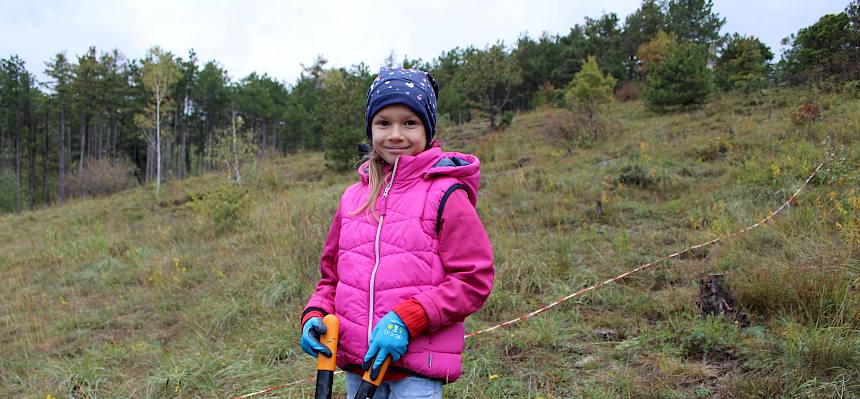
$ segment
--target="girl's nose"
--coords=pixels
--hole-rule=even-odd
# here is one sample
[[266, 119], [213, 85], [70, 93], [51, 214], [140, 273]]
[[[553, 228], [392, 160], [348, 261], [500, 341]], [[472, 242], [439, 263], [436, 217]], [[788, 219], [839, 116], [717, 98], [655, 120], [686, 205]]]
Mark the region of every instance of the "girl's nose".
[[398, 124], [394, 124], [392, 127], [391, 133], [389, 137], [390, 139], [397, 140], [403, 139], [404, 137], [402, 129], [404, 129]]

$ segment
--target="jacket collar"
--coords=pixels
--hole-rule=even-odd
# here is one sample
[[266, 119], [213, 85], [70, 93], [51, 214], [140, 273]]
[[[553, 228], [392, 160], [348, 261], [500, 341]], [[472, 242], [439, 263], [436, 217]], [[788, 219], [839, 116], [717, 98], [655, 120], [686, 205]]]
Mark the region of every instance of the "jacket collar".
[[[443, 153], [438, 139], [431, 142], [430, 148], [414, 156], [400, 156], [398, 162], [396, 177], [397, 181], [405, 181], [423, 177], [426, 171], [434, 166], [442, 157]], [[368, 161], [360, 165], [357, 172], [361, 177], [362, 181], [368, 183]], [[391, 172], [392, 165], [386, 164], [385, 169], [387, 174]]]

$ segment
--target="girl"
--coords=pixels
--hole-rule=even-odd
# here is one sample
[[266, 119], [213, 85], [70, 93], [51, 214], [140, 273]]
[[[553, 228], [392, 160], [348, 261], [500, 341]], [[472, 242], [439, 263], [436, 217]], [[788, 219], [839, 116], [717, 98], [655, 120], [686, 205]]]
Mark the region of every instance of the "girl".
[[392, 362], [374, 398], [441, 398], [442, 384], [455, 381], [461, 374], [461, 355], [464, 345], [464, 319], [479, 309], [491, 291], [494, 272], [491, 244], [475, 209], [479, 177], [479, 160], [473, 155], [442, 151], [439, 142], [435, 140], [437, 84], [429, 73], [413, 69], [383, 68], [368, 90], [365, 129], [373, 149], [358, 170], [361, 179], [344, 192], [327, 236], [320, 262], [321, 278], [302, 315], [303, 332], [300, 346], [311, 356], [331, 353], [317, 341], [325, 329], [320, 318], [334, 312], [340, 319], [339, 346], [336, 363], [347, 372], [348, 397], [352, 399], [361, 381], [361, 371], [371, 367], [374, 379], [385, 358], [391, 356]]

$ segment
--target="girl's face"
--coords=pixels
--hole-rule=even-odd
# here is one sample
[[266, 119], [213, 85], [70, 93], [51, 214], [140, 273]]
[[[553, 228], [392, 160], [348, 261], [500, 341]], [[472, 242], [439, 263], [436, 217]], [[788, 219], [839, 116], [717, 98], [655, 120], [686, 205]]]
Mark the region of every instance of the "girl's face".
[[392, 164], [398, 156], [412, 156], [423, 152], [427, 145], [426, 130], [419, 116], [414, 113], [410, 107], [400, 104], [393, 104], [382, 109], [373, 117], [371, 126], [372, 140], [372, 145], [375, 152], [380, 155], [385, 162]]

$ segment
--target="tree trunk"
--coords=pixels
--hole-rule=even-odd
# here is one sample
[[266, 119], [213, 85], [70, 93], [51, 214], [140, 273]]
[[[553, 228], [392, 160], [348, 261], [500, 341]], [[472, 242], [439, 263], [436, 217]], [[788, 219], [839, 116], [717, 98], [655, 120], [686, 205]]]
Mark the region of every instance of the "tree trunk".
[[211, 118], [211, 112], [207, 117], [207, 127], [205, 145], [204, 153], [205, 159], [205, 169], [208, 173], [212, 168], [211, 160], [212, 142], [212, 136], [213, 124]]
[[154, 157], [153, 148], [154, 146], [151, 137], [147, 137], [146, 156], [146, 165], [145, 182], [148, 183], [153, 180], [154, 171], [154, 161], [153, 163]]
[[276, 130], [272, 135], [271, 137], [272, 145], [273, 150], [278, 151], [277, 132], [279, 130]]
[[269, 138], [268, 131], [268, 127], [267, 123], [263, 120], [262, 129], [262, 144], [261, 149], [264, 149], [268, 147]]
[[36, 181], [36, 149], [37, 145], [36, 140], [36, 124], [30, 115], [28, 136], [28, 178], [28, 208], [32, 211], [34, 208], [34, 202], [36, 189], [35, 185]]
[[238, 155], [237, 146], [237, 139], [235, 117], [236, 119], [236, 113], [235, 109], [232, 113], [232, 143], [231, 152], [233, 153], [235, 172], [235, 178], [237, 183], [241, 183], [241, 175]]
[[161, 102], [159, 98], [157, 102], [156, 117], [156, 169], [157, 173], [156, 182], [156, 197], [158, 197], [160, 193], [161, 171], [161, 151], [160, 128], [160, 108]]
[[107, 132], [105, 140], [104, 149], [104, 154], [105, 158], [110, 159], [112, 159], [111, 154], [111, 143], [113, 131], [112, 130], [112, 121], [109, 121], [107, 125]]
[[80, 143], [79, 151], [80, 153], [79, 169], [78, 170], [81, 175], [83, 167], [84, 166], [86, 142], [85, 138], [86, 136], [86, 124], [81, 126]]
[[49, 127], [50, 129], [49, 119], [50, 115], [47, 111], [44, 118], [43, 141], [42, 168], [42, 182], [43, 200], [45, 204], [49, 203], [49, 197], [47, 173], [48, 167], [48, 160], [50, 148], [49, 143]]
[[72, 152], [72, 147], [71, 126], [66, 126], [65, 134], [66, 144], [66, 151], [65, 149], [66, 157], [66, 162], [65, 162], [67, 169], [71, 166]]
[[61, 97], [59, 125], [58, 155], [59, 165], [58, 178], [57, 201], [58, 203], [62, 203], [64, 199], [65, 181], [65, 160], [66, 156], [65, 151], [66, 146], [65, 143], [66, 139], [65, 138], [65, 112], [64, 99]]
[[20, 171], [21, 173], [20, 163], [21, 159], [20, 138], [20, 132], [16, 131], [14, 141], [14, 167], [16, 179], [15, 196], [15, 209], [17, 212], [20, 208], [20, 194], [21, 178]]
[[185, 178], [187, 173], [190, 169], [188, 162], [188, 152], [187, 141], [188, 135], [187, 128], [183, 128], [181, 134], [182, 138], [181, 139], [180, 169], [180, 174], [179, 178], [181, 179]]

